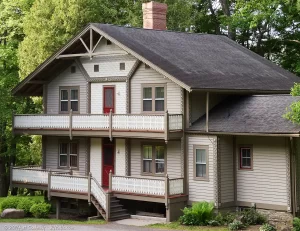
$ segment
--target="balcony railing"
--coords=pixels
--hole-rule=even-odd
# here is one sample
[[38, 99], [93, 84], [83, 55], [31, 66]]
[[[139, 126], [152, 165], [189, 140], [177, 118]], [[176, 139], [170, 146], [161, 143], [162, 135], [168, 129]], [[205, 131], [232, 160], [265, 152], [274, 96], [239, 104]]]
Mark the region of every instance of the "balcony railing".
[[75, 114], [63, 115], [59, 114], [53, 115], [48, 114], [30, 115], [15, 115], [13, 121], [13, 126], [14, 130], [56, 130], [69, 131], [71, 136], [73, 131], [107, 131], [108, 136], [111, 137], [113, 132], [145, 132], [162, 133], [165, 139], [168, 140], [170, 132], [182, 131], [183, 127], [183, 118], [182, 114], [171, 114], [167, 113], [160, 115], [126, 114], [114, 114], [110, 112], [109, 114]]

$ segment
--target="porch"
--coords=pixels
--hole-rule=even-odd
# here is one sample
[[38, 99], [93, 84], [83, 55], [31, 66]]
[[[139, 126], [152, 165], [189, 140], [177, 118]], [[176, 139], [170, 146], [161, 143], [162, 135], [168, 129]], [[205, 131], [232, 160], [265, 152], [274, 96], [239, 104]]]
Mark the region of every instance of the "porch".
[[73, 114], [72, 112], [69, 114], [43, 114], [21, 115], [14, 115], [13, 120], [13, 129], [16, 134], [53, 135], [68, 136], [88, 136], [92, 137], [94, 136], [109, 137], [144, 138], [163, 139], [167, 141], [173, 139], [178, 139], [182, 137], [183, 122], [183, 118], [182, 114], [169, 114], [166, 110], [165, 114], [157, 115], [133, 114], [114, 114], [111, 112], [108, 114]]
[[[109, 174], [109, 188], [103, 188], [97, 180], [89, 172], [88, 176], [78, 175], [73, 175], [72, 170], [67, 171], [57, 170], [48, 170], [33, 166], [31, 167], [11, 167], [10, 187], [20, 187], [32, 189], [44, 190], [48, 192], [48, 200], [52, 197], [60, 197], [86, 200], [90, 203], [93, 203], [105, 220], [114, 220], [113, 210], [111, 206], [113, 197], [122, 199], [157, 202], [165, 204], [166, 210], [166, 216], [168, 221], [176, 219], [178, 212], [178, 206], [183, 208], [187, 200], [187, 195], [185, 195], [184, 178], [178, 178], [170, 179], [167, 174], [164, 178], [158, 179], [154, 179], [143, 177], [134, 177], [113, 175], [111, 171]], [[173, 205], [177, 209], [172, 209]]]

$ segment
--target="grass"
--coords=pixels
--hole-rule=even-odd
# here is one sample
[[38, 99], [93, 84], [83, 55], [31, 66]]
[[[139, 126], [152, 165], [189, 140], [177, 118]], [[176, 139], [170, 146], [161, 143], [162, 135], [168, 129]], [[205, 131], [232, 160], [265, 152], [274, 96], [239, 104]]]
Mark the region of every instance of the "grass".
[[148, 227], [162, 229], [179, 230], [185, 230], [202, 231], [228, 231], [228, 228], [223, 226], [219, 227], [205, 226], [188, 226], [182, 225], [178, 222], [172, 222], [170, 223], [162, 224], [158, 224], [148, 225]]
[[104, 224], [107, 222], [104, 220], [99, 220], [85, 221], [67, 220], [50, 219], [34, 218], [13, 219], [2, 219], [1, 217], [0, 222], [1, 223], [28, 223], [47, 224], [71, 224], [69, 225], [75, 224], [73, 225], [79, 224], [83, 225], [88, 224]]

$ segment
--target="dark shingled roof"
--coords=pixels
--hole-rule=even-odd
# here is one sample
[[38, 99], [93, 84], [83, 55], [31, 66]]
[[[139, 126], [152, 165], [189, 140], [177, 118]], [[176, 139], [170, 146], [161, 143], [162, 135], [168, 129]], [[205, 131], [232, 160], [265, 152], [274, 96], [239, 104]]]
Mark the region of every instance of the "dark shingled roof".
[[[299, 101], [300, 97], [293, 97], [289, 95], [263, 95], [261, 96], [256, 95], [252, 96], [231, 96], [212, 109], [209, 114], [209, 131], [212, 132], [237, 133], [285, 133], [299, 133], [300, 129], [300, 126], [294, 124], [283, 117], [292, 102]], [[205, 131], [206, 115], [194, 122], [189, 130], [192, 131]]]
[[93, 23], [93, 25], [160, 68], [188, 86], [193, 89], [245, 90], [268, 91], [289, 91], [295, 82], [299, 81], [298, 77], [282, 68], [263, 58], [224, 36], [218, 35], [185, 33], [168, 31], [151, 30], [136, 28], [132, 28], [103, 24]]

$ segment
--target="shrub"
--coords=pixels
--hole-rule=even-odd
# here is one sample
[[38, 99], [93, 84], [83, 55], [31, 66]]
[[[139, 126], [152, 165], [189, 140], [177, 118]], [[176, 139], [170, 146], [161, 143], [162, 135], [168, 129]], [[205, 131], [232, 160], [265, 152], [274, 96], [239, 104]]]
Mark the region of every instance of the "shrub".
[[215, 216], [214, 220], [215, 220], [221, 225], [228, 225], [228, 224], [233, 222], [235, 220], [236, 216], [236, 215], [237, 214], [228, 212], [225, 214], [219, 213]]
[[30, 208], [30, 212], [34, 217], [39, 218], [47, 218], [50, 212], [51, 206], [50, 204], [44, 203], [38, 203], [40, 204], [35, 204]]
[[293, 231], [300, 231], [300, 218], [295, 217], [293, 220]]
[[181, 224], [188, 225], [204, 225], [208, 224], [208, 221], [213, 219], [213, 213], [214, 205], [213, 203], [203, 202], [199, 202], [194, 204], [193, 205], [191, 208], [184, 208], [183, 213], [179, 220]]
[[1, 206], [1, 211], [2, 211], [9, 208], [14, 208], [16, 209], [19, 202], [20, 198], [12, 196], [6, 198], [2, 201]]
[[207, 222], [208, 225], [213, 226], [219, 226], [222, 224], [217, 220], [211, 220]]
[[241, 212], [242, 218], [241, 220], [244, 224], [249, 225], [261, 225], [267, 222], [267, 220], [265, 216], [259, 213], [253, 208], [249, 209], [246, 209]]
[[273, 226], [267, 223], [263, 224], [259, 229], [261, 231], [276, 231], [276, 228]]
[[29, 198], [21, 198], [19, 201], [18, 206], [17, 204], [17, 209], [21, 209], [24, 210], [25, 215], [28, 216], [30, 213], [30, 209], [36, 202], [33, 200]]
[[232, 223], [229, 223], [228, 228], [229, 230], [233, 231], [243, 229], [245, 227], [241, 221], [234, 220]]

